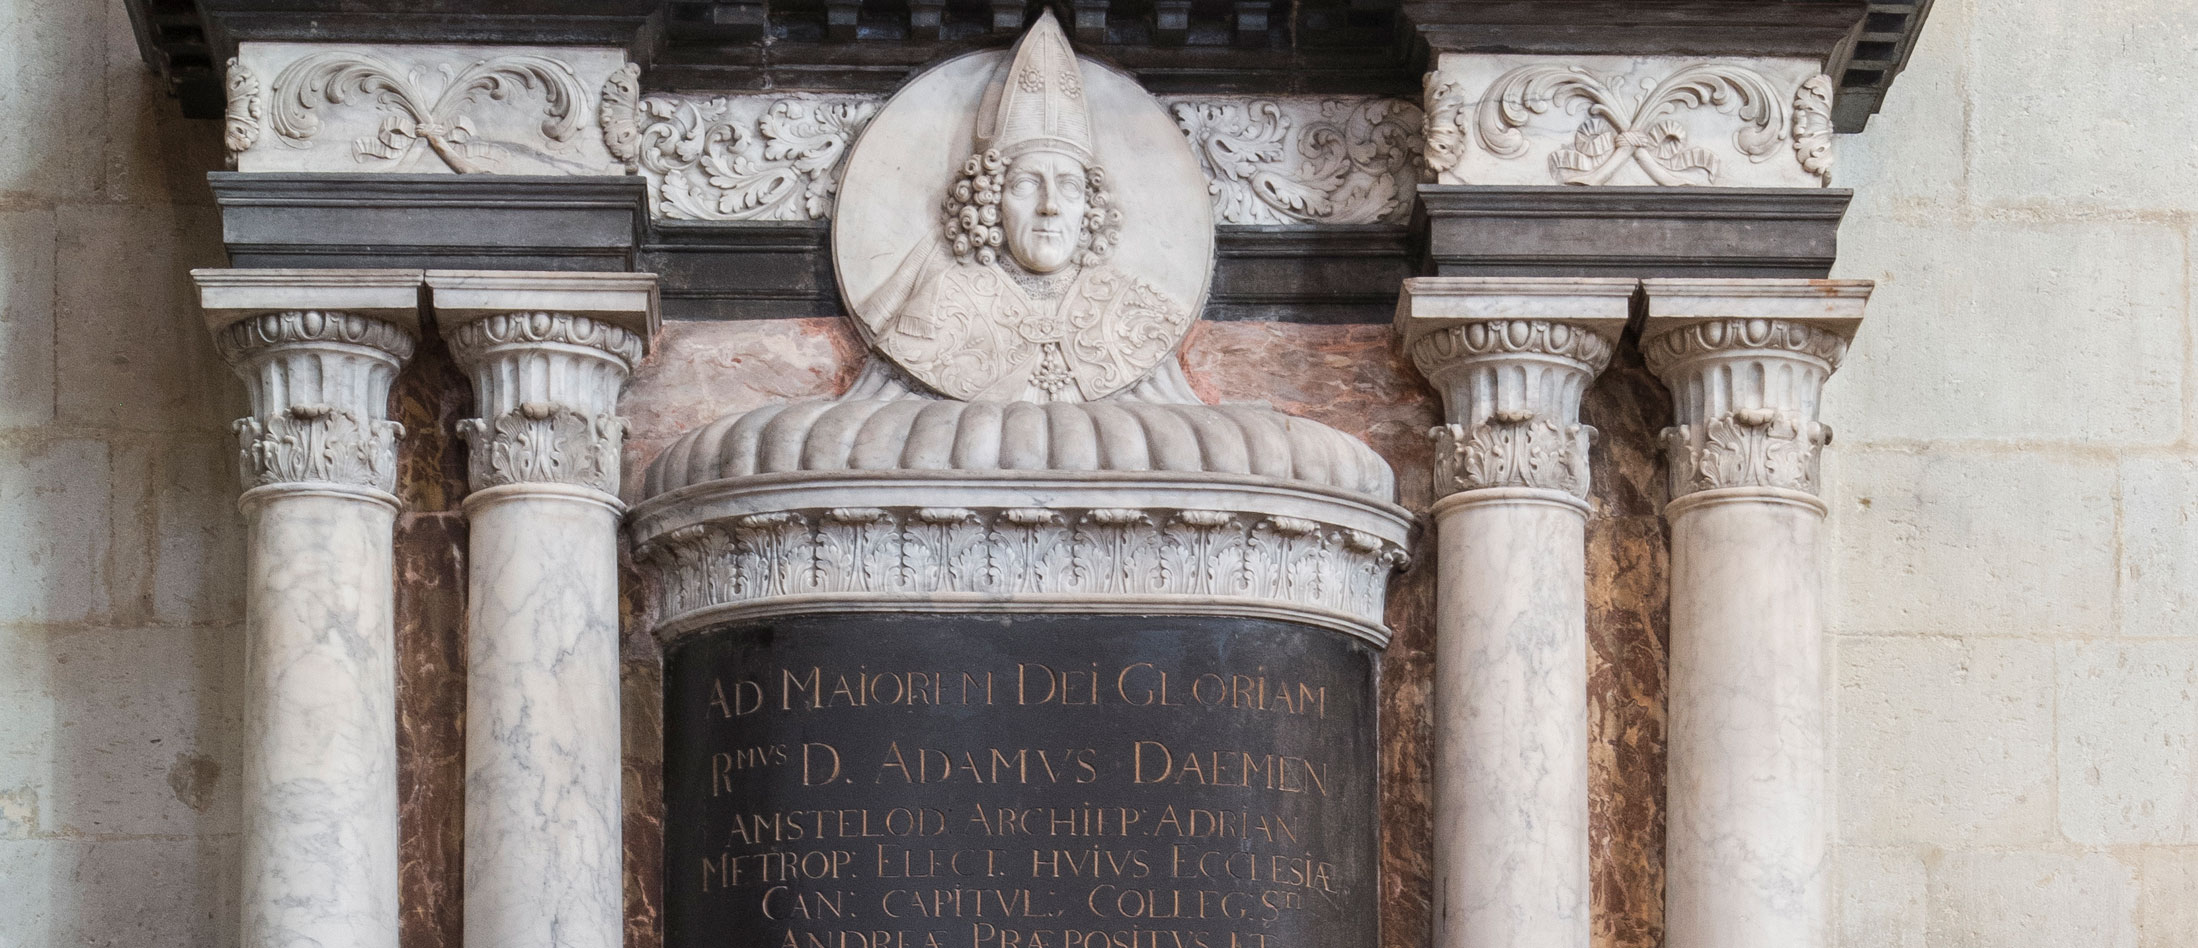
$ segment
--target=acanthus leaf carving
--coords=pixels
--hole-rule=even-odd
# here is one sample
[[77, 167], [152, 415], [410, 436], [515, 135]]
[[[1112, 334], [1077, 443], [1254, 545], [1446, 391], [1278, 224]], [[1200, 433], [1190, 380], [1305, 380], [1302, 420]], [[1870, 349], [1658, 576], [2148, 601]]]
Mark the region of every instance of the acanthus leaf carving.
[[[821, 219], [829, 215], [845, 151], [879, 107], [874, 100], [854, 97], [787, 96], [778, 98], [758, 114], [749, 114], [756, 97], [697, 97], [665, 94], [639, 98], [635, 136], [623, 153], [614, 145], [613, 152], [648, 179], [653, 214], [670, 219], [727, 221], [744, 220], [791, 221]], [[611, 109], [612, 89], [605, 88], [605, 110]]]
[[1437, 488], [1442, 493], [1490, 488], [1521, 487], [1563, 491], [1585, 499], [1589, 484], [1588, 450], [1596, 434], [1592, 426], [1564, 423], [1523, 413], [1502, 413], [1469, 429], [1462, 425], [1437, 426], [1429, 432], [1435, 441]]
[[475, 491], [502, 485], [552, 483], [592, 488], [613, 494], [617, 493], [623, 421], [609, 412], [589, 415], [557, 403], [529, 402], [491, 419], [461, 419], [457, 430], [469, 445], [469, 482]]
[[300, 146], [319, 133], [323, 124], [316, 111], [323, 106], [367, 101], [382, 111], [382, 121], [376, 135], [352, 142], [356, 160], [400, 162], [422, 142], [451, 170], [460, 173], [490, 173], [503, 163], [502, 144], [477, 139], [478, 126], [467, 109], [489, 102], [508, 103], [538, 94], [543, 114], [537, 129], [548, 145], [570, 142], [586, 120], [579, 104], [584, 93], [572, 68], [559, 60], [532, 54], [517, 54], [475, 61], [462, 69], [442, 72], [447, 81], [433, 94], [417, 72], [400, 75], [398, 69], [380, 58], [349, 50], [332, 50], [308, 55], [286, 66], [275, 78], [270, 125], [278, 136]]
[[1217, 223], [1260, 225], [1303, 223], [1355, 224], [1404, 221], [1411, 208], [1409, 196], [1417, 177], [1413, 157], [1421, 148], [1419, 107], [1403, 101], [1377, 98], [1348, 100], [1207, 99], [1175, 101], [1171, 110], [1209, 178]]
[[660, 573], [660, 615], [671, 621], [699, 610], [766, 609], [779, 597], [832, 594], [884, 604], [929, 601], [942, 595], [1015, 596], [1020, 609], [1103, 602], [1109, 597], [1254, 601], [1289, 604], [1325, 614], [1352, 615], [1364, 629], [1378, 629], [1389, 576], [1408, 562], [1401, 546], [1378, 535], [1301, 518], [1249, 516], [1229, 511], [1132, 508], [879, 507], [784, 510], [741, 515], [669, 531], [644, 543], [639, 554]]
[[[1725, 158], [1711, 147], [1690, 141], [1688, 125], [1677, 117], [1705, 107], [1733, 115], [1741, 123], [1731, 142], [1738, 155], [1753, 163], [1768, 160], [1789, 137], [1785, 100], [1764, 75], [1747, 67], [1730, 63], [1699, 62], [1684, 64], [1637, 95], [1627, 93], [1635, 77], [1600, 73], [1584, 67], [1548, 63], [1520, 66], [1500, 75], [1480, 97], [1472, 126], [1482, 148], [1500, 159], [1525, 156], [1530, 142], [1523, 129], [1536, 116], [1564, 108], [1580, 113], [1570, 145], [1556, 148], [1549, 157], [1550, 173], [1559, 184], [1604, 186], [1629, 166], [1637, 168], [1658, 186], [1715, 185], [1725, 182]], [[1463, 131], [1445, 132], [1444, 148], [1463, 150]]]
[[1422, 165], [1428, 174], [1435, 177], [1459, 164], [1470, 145], [1468, 128], [1469, 108], [1463, 86], [1453, 78], [1438, 71], [1427, 73], [1423, 79], [1424, 124]]
[[1793, 104], [1793, 146], [1797, 159], [1805, 171], [1815, 175], [1827, 186], [1831, 183], [1832, 149], [1834, 129], [1831, 112], [1833, 82], [1829, 76], [1820, 74], [1807, 79], [1797, 90]]
[[330, 483], [369, 487], [386, 492], [394, 490], [396, 471], [396, 443], [403, 431], [401, 424], [388, 420], [360, 418], [354, 411], [321, 404], [297, 404], [267, 418], [245, 417], [232, 424], [239, 442], [240, 475], [245, 489], [281, 484]]
[[1665, 429], [1664, 436], [1671, 461], [1671, 493], [1675, 497], [1703, 490], [1734, 487], [1769, 487], [1813, 493], [1818, 489], [1821, 449], [1832, 440], [1829, 427], [1791, 411], [1757, 408], [1732, 411], [1698, 425], [1683, 425]]
[[252, 148], [260, 138], [265, 110], [264, 89], [259, 76], [232, 56], [225, 66], [226, 103], [224, 114], [224, 145], [233, 166], [236, 154]]

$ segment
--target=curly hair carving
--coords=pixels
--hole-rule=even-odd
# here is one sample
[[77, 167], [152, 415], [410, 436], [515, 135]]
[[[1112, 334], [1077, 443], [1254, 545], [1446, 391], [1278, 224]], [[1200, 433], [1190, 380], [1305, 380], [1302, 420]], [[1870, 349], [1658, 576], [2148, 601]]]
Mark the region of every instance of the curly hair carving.
[[[944, 235], [958, 262], [994, 265], [1005, 239], [999, 211], [1009, 162], [994, 148], [967, 158], [943, 205]], [[1095, 165], [1084, 166], [1088, 184], [1084, 225], [1076, 261], [1081, 266], [1097, 265], [1111, 253], [1119, 238], [1122, 214], [1113, 201], [1105, 170]]]

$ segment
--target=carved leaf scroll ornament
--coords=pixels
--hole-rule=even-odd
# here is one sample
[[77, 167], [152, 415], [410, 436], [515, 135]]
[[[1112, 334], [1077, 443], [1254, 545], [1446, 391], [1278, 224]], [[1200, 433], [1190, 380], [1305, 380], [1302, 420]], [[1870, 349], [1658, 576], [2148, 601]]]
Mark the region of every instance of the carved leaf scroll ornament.
[[1191, 143], [1210, 181], [1217, 223], [1264, 225], [1303, 223], [1355, 224], [1402, 221], [1410, 212], [1409, 194], [1416, 178], [1413, 157], [1420, 149], [1420, 108], [1394, 99], [1328, 100], [1305, 102], [1255, 99], [1178, 101], [1171, 109]]
[[1521, 129], [1535, 116], [1561, 107], [1583, 115], [1570, 146], [1551, 153], [1551, 172], [1560, 184], [1603, 185], [1631, 162], [1660, 186], [1718, 184], [1722, 176], [1722, 159], [1710, 148], [1691, 143], [1680, 113], [1706, 107], [1733, 114], [1743, 122], [1733, 141], [1740, 154], [1757, 163], [1769, 159], [1789, 136], [1785, 103], [1762, 74], [1742, 66], [1713, 63], [1686, 64], [1636, 97], [1625, 92], [1630, 78], [1600, 74], [1584, 68], [1549, 64], [1525, 65], [1501, 75], [1481, 99], [1473, 124], [1484, 148], [1498, 157], [1515, 158], [1525, 154], [1529, 141]]
[[260, 138], [265, 110], [264, 89], [259, 77], [233, 56], [226, 63], [226, 103], [224, 117], [224, 145], [233, 166], [235, 154], [251, 149]]
[[1468, 104], [1463, 87], [1454, 79], [1439, 72], [1428, 72], [1423, 79], [1425, 113], [1422, 166], [1430, 176], [1437, 176], [1459, 164], [1470, 146]]
[[607, 152], [624, 164], [628, 172], [638, 171], [639, 113], [639, 64], [627, 63], [607, 77], [599, 96], [598, 122]]
[[1804, 170], [1815, 175], [1827, 186], [1831, 183], [1832, 146], [1834, 130], [1831, 113], [1833, 85], [1830, 77], [1820, 74], [1809, 79], [1797, 89], [1793, 105], [1793, 146], [1797, 159]]
[[399, 161], [422, 142], [453, 171], [460, 173], [489, 173], [503, 162], [499, 145], [477, 139], [477, 124], [467, 109], [489, 102], [502, 103], [537, 94], [542, 101], [541, 135], [550, 143], [568, 143], [584, 124], [587, 114], [578, 107], [585, 94], [570, 65], [528, 53], [475, 61], [459, 70], [444, 68], [440, 94], [431, 95], [418, 71], [402, 75], [385, 60], [352, 51], [336, 50], [312, 54], [287, 65], [275, 80], [271, 125], [277, 135], [299, 145], [317, 135], [323, 124], [316, 110], [323, 106], [369, 101], [384, 113], [377, 135], [352, 142], [356, 160]]
[[788, 97], [777, 100], [751, 119], [746, 97], [700, 98], [676, 95], [652, 95], [631, 100], [631, 113], [622, 113], [634, 88], [607, 85], [603, 93], [603, 124], [610, 152], [647, 178], [653, 214], [671, 219], [793, 221], [821, 219], [829, 215], [844, 155], [857, 134], [879, 108], [874, 100], [846, 97]]

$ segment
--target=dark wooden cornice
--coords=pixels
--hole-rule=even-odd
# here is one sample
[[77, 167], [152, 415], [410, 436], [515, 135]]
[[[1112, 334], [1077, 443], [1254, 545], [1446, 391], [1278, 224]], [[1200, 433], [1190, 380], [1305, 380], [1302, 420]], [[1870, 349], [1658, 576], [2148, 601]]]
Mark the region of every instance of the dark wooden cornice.
[[650, 89], [880, 91], [893, 89], [916, 67], [972, 49], [1007, 43], [1042, 7], [1053, 6], [1086, 51], [1128, 69], [1155, 92], [1392, 94], [1414, 98], [1429, 54], [1441, 50], [1708, 55], [1796, 55], [1821, 57], [1840, 84], [1838, 127], [1859, 130], [1905, 61], [1930, 0], [1134, 0], [127, 0], [147, 64], [166, 77], [188, 116], [218, 118], [222, 104], [220, 65], [242, 40], [378, 43], [516, 43], [620, 46], [649, 67], [645, 80]]

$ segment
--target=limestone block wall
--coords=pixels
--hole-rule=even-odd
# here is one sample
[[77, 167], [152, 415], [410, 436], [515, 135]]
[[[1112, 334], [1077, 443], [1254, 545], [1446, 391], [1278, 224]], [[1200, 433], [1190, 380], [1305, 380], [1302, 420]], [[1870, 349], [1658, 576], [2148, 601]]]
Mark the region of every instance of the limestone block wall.
[[2198, 442], [2194, 442], [2191, 253], [2198, 201], [2198, 103], [2186, 92], [2198, 74], [2198, 5], [2127, 0], [2077, 6], [2045, 0], [1939, 0], [1911, 63], [1867, 133], [1844, 137], [1836, 186], [1855, 188], [1836, 275], [1879, 280], [1866, 325], [1826, 394], [1826, 418], [1839, 433], [1827, 460], [1834, 666], [1840, 943], [1895, 948], [2055, 945], [2155, 948], [2198, 944], [2198, 502]]
[[221, 165], [217, 131], [183, 120], [141, 63], [123, 7], [100, 0], [6, 0], [0, 13], [0, 287], [0, 881], [0, 945], [214, 945], [234, 942], [243, 552], [230, 421], [245, 404], [202, 327], [185, 269], [222, 263], [218, 223], [202, 174]]

